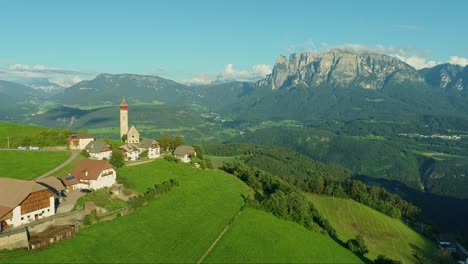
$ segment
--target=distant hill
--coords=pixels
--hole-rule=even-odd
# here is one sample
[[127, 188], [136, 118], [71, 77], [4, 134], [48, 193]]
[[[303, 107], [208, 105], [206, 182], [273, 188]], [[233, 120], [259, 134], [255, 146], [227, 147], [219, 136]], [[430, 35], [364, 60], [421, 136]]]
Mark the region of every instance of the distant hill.
[[116, 104], [124, 97], [131, 101], [136, 101], [148, 103], [159, 102], [178, 104], [185, 104], [193, 95], [190, 87], [156, 76], [128, 74], [100, 74], [95, 79], [87, 81], [82, 81], [66, 89], [61, 93], [56, 95], [51, 98], [61, 104], [68, 105], [88, 106], [89, 105]]
[[233, 143], [247, 143], [274, 146], [285, 147], [303, 154], [313, 159], [328, 163], [332, 163], [339, 164], [351, 170], [356, 174], [361, 174], [373, 177], [391, 180], [397, 180], [417, 189], [422, 190], [422, 184], [419, 177], [418, 165], [416, 157], [402, 147], [382, 138], [361, 138], [346, 136], [340, 136], [330, 132], [307, 128], [283, 128], [279, 127], [262, 129], [239, 136], [232, 140]]
[[33, 88], [16, 83], [7, 81], [0, 80], [0, 120], [6, 120], [13, 121], [21, 119], [23, 115], [30, 113], [35, 110], [35, 107], [38, 103], [39, 99], [43, 98], [47, 94], [40, 90], [33, 89]]

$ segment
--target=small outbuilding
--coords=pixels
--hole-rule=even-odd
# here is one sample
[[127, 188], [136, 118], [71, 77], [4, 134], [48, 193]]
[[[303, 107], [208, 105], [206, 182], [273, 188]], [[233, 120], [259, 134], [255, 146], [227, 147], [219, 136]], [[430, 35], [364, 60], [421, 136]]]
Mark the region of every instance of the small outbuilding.
[[186, 145], [182, 145], [180, 146], [179, 146], [175, 149], [173, 155], [177, 158], [182, 162], [187, 163], [191, 162], [194, 157], [196, 157], [196, 152], [194, 147]]

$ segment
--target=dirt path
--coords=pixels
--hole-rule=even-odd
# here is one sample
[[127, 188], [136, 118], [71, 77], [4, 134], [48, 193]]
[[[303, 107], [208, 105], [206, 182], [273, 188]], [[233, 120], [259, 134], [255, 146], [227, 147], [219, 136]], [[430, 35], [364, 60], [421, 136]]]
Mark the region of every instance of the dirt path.
[[34, 179], [39, 179], [47, 177], [65, 167], [66, 166], [79, 156], [80, 152], [75, 150], [76, 151], [71, 151], [71, 156], [63, 163], [54, 169]]
[[231, 226], [235, 219], [241, 214], [242, 210], [242, 208], [241, 208], [228, 224], [227, 224], [223, 230], [217, 238], [211, 245], [200, 259], [197, 263], [197, 264], [201, 264], [213, 249], [226, 232]]
[[155, 160], [156, 159], [150, 159], [152, 160], [139, 161], [127, 163], [124, 165], [129, 167], [131, 166], [134, 166], [143, 164], [151, 162]]

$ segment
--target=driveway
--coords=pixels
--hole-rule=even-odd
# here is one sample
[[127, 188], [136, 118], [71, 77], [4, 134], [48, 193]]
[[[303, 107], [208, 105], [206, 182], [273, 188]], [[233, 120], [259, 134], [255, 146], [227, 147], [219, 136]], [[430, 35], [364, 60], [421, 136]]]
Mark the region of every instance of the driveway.
[[56, 213], [58, 214], [62, 213], [66, 213], [72, 211], [78, 199], [83, 196], [87, 194], [78, 190], [77, 191], [69, 192], [65, 194], [67, 195], [66, 200], [64, 198], [61, 203], [60, 203]]
[[61, 169], [66, 166], [70, 163], [80, 155], [80, 151], [79, 151], [73, 150], [75, 151], [71, 151], [71, 156], [63, 163], [57, 167], [50, 171], [36, 178], [37, 179], [39, 179], [44, 178]]

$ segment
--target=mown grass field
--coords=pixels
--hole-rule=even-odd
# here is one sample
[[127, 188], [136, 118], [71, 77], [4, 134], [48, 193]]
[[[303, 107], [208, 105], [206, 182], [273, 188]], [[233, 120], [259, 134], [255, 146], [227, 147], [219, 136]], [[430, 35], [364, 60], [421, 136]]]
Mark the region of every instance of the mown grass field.
[[229, 221], [238, 211], [244, 202], [241, 196], [245, 192], [243, 184], [234, 177], [219, 171], [204, 171], [192, 168], [186, 165], [173, 163], [163, 160], [158, 160], [147, 164], [121, 169], [120, 173], [128, 178], [132, 187], [139, 192], [145, 191], [149, 186], [174, 178], [178, 180], [180, 185], [131, 215], [120, 217], [108, 222], [102, 222], [81, 230], [76, 237], [51, 246], [47, 249], [23, 256], [7, 259], [0, 259], [0, 262], [43, 263], [68, 263], [72, 262], [97, 263], [109, 262], [126, 263], [156, 262], [168, 263], [197, 262], [224, 228]]
[[263, 211], [247, 208], [241, 214], [234, 222], [231, 227], [206, 259], [206, 263], [363, 263], [360, 259], [348, 250], [344, 248], [327, 236], [318, 233], [312, 232], [301, 226], [293, 222], [283, 220]]
[[374, 210], [366, 206], [349, 199], [345, 199], [315, 195], [309, 195], [310, 199], [321, 214], [330, 221], [333, 227], [337, 230], [338, 238], [344, 242], [355, 237], [359, 234], [363, 236], [368, 246], [370, 252], [366, 256], [371, 259], [375, 259], [379, 254], [383, 254], [393, 259], [399, 260], [405, 263], [421, 263], [415, 258], [415, 254], [423, 260], [422, 263], [430, 263], [430, 260], [424, 257], [435, 255], [438, 249], [429, 241], [404, 224], [401, 220], [395, 219]]
[[12, 178], [26, 180], [33, 179], [55, 168], [64, 162], [70, 157], [71, 153], [67, 151], [0, 151], [0, 177]]

